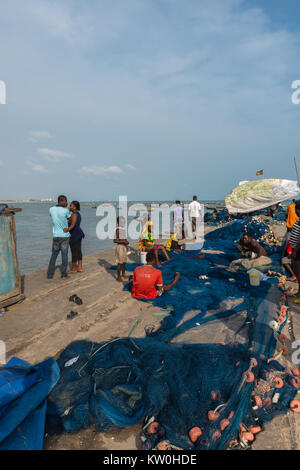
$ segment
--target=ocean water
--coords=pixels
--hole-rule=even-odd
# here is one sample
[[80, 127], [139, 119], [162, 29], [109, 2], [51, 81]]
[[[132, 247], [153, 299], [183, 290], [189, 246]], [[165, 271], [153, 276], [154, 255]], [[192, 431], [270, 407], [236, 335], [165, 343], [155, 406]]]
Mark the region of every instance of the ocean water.
[[[22, 212], [16, 213], [15, 217], [17, 237], [17, 248], [19, 265], [21, 274], [24, 274], [46, 268], [48, 264], [51, 255], [52, 241], [52, 226], [51, 219], [49, 215], [49, 209], [55, 203], [15, 203], [14, 206], [22, 209]], [[92, 203], [81, 203], [81, 212], [82, 221], [81, 225], [85, 235], [82, 245], [83, 256], [112, 248], [115, 246], [112, 240], [108, 239], [104, 240], [99, 240], [96, 234], [96, 227], [101, 218], [96, 216], [96, 209], [92, 207]], [[206, 204], [217, 205], [223, 205], [225, 201], [201, 201]], [[60, 254], [57, 262], [60, 263]], [[128, 221], [133, 220], [129, 216]]]

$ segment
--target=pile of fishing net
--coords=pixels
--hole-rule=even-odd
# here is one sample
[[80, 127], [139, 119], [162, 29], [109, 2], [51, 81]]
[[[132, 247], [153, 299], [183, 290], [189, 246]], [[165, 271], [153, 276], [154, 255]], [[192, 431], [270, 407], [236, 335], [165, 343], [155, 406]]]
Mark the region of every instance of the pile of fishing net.
[[240, 219], [244, 217], [243, 215], [237, 215], [229, 214], [228, 210], [226, 208], [224, 209], [220, 209], [206, 212], [204, 216], [204, 222], [208, 224], [209, 225], [221, 225], [232, 221], [233, 220]]
[[271, 227], [258, 216], [253, 216], [244, 226], [244, 231], [249, 233], [258, 241], [263, 245], [271, 246], [279, 244], [277, 240]]
[[[91, 427], [103, 431], [113, 426], [123, 428], [139, 423], [143, 426], [141, 440], [143, 449], [213, 449], [246, 448], [273, 417], [299, 405], [294, 399], [300, 384], [297, 370], [285, 371], [278, 361], [279, 356], [286, 353], [286, 341], [281, 332], [287, 321], [286, 297], [278, 288], [278, 279], [271, 276], [258, 287], [250, 287], [247, 274], [230, 272], [225, 268], [237, 256], [235, 241], [243, 233], [245, 221], [237, 220], [207, 235], [203, 251], [184, 251], [174, 254], [170, 262], [164, 264], [162, 270], [165, 284], [171, 281], [176, 270], [181, 273], [180, 282], [153, 303], [167, 312], [158, 330], [150, 331], [145, 338], [120, 337], [102, 345], [82, 340], [71, 344], [58, 359], [61, 375], [58, 384], [49, 396], [47, 414], [47, 433], [74, 432]], [[222, 328], [222, 322], [231, 317], [242, 319], [240, 326], [226, 343], [190, 342], [186, 339], [189, 332], [198, 331], [210, 324], [212, 329]], [[236, 341], [242, 330], [245, 338], [244, 343]], [[274, 254], [274, 262], [279, 268], [279, 261]], [[245, 223], [253, 223], [249, 218]]]

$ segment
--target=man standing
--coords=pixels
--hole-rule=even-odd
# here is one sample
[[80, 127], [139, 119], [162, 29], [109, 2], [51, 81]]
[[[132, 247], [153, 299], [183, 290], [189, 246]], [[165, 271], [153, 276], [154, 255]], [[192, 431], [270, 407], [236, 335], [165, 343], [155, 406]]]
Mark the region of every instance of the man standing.
[[58, 198], [58, 204], [50, 208], [50, 215], [52, 220], [53, 226], [53, 236], [52, 255], [49, 264], [47, 274], [47, 279], [52, 279], [54, 275], [56, 259], [61, 250], [62, 263], [61, 272], [61, 278], [64, 279], [69, 277], [67, 274], [68, 257], [68, 253], [70, 233], [63, 230], [68, 228], [68, 220], [71, 216], [70, 212], [67, 208], [68, 204], [66, 196], [60, 195]]
[[180, 201], [178, 200], [177, 199], [176, 204], [176, 205], [173, 212], [173, 216], [174, 232], [178, 240], [184, 238], [184, 229], [183, 225], [184, 219], [184, 211]]
[[202, 213], [201, 206], [197, 199], [197, 196], [193, 196], [193, 200], [189, 205], [189, 217], [192, 223], [192, 233], [194, 234], [194, 238], [197, 239], [197, 227], [198, 227], [201, 220]]

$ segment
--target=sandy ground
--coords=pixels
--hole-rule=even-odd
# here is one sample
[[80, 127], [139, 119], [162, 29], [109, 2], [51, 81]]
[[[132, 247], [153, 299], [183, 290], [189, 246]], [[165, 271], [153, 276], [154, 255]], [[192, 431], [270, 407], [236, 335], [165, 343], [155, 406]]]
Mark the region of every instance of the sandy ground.
[[[50, 356], [56, 358], [63, 349], [74, 340], [83, 339], [100, 342], [123, 336], [143, 337], [147, 328], [158, 328], [162, 319], [161, 312], [158, 308], [131, 298], [130, 293], [123, 290], [123, 284], [116, 281], [116, 271], [111, 268], [115, 265], [114, 250], [109, 250], [84, 257], [84, 273], [71, 275], [68, 280], [61, 281], [58, 268], [54, 280], [47, 280], [45, 270], [26, 275], [23, 280], [26, 299], [21, 303], [10, 307], [6, 315], [0, 318], [1, 341], [5, 341], [7, 350], [7, 360], [14, 355], [33, 364], [41, 361]], [[45, 436], [44, 449], [92, 450], [99, 449], [113, 450], [140, 449], [139, 437], [141, 425], [123, 430], [113, 429], [103, 433], [90, 429], [74, 434], [64, 433], [58, 436]], [[300, 417], [288, 411], [287, 415], [274, 419], [258, 437], [255, 442], [253, 448], [258, 449], [299, 449]], [[242, 331], [237, 338], [235, 332], [245, 319], [246, 311], [220, 322], [194, 328], [180, 336], [174, 341], [203, 342], [227, 342], [234, 340], [246, 342], [246, 332]], [[300, 324], [298, 318], [300, 308], [291, 304], [290, 321], [284, 332], [291, 340], [300, 338]], [[83, 300], [83, 304], [79, 306], [68, 300], [72, 294], [76, 294]], [[138, 253], [135, 245], [130, 256], [130, 261], [134, 262], [138, 261]], [[282, 359], [286, 366], [290, 366], [291, 347], [288, 356]], [[71, 320], [66, 318], [72, 309], [79, 313]], [[232, 307], [231, 303], [227, 301], [221, 307]], [[192, 311], [186, 314], [184, 320], [193, 315]], [[278, 234], [282, 235], [282, 229], [278, 226]]]

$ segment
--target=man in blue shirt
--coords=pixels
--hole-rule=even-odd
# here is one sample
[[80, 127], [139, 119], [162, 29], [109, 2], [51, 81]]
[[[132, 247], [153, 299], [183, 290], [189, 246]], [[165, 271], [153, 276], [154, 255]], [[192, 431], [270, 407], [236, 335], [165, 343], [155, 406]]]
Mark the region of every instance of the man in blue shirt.
[[52, 219], [53, 227], [53, 236], [52, 255], [49, 264], [47, 274], [47, 279], [52, 279], [54, 275], [56, 259], [61, 250], [62, 261], [61, 276], [64, 279], [70, 276], [67, 275], [68, 255], [69, 242], [70, 232], [64, 232], [64, 228], [68, 228], [68, 220], [71, 216], [71, 214], [67, 208], [68, 205], [66, 196], [62, 195], [58, 197], [58, 204], [50, 208], [50, 215]]

